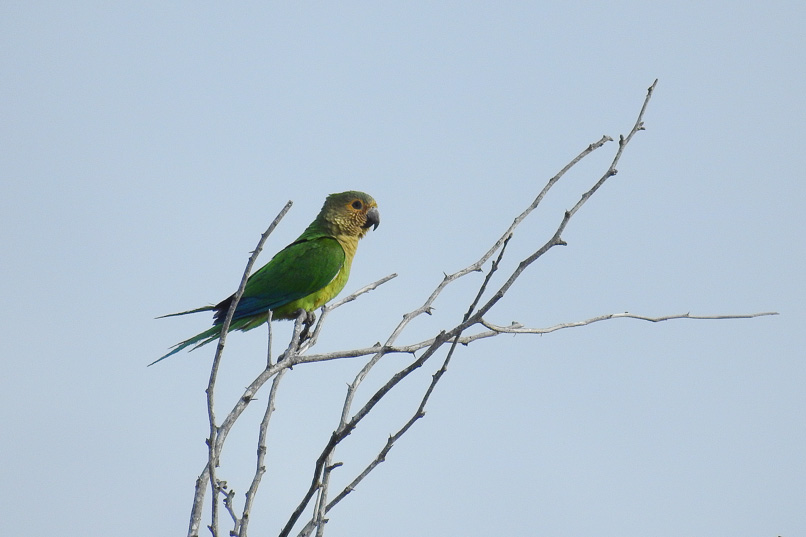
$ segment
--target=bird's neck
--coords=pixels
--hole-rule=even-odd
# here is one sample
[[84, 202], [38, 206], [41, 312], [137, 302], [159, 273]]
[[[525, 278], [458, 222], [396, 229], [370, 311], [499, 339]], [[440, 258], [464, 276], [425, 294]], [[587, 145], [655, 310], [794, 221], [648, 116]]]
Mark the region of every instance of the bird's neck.
[[356, 252], [358, 243], [358, 237], [351, 235], [335, 235], [336, 240], [338, 241], [344, 250], [347, 263], [351, 262]]

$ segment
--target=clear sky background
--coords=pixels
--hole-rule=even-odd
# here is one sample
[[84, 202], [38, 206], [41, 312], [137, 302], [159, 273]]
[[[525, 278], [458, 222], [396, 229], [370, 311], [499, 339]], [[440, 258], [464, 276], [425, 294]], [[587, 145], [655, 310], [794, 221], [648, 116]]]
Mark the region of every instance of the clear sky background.
[[[171, 345], [208, 327], [209, 315], [157, 320], [155, 316], [219, 301], [234, 290], [257, 238], [289, 198], [295, 205], [267, 244], [260, 264], [302, 232], [329, 193], [358, 188], [375, 196], [383, 223], [361, 243], [347, 292], [396, 271], [399, 278], [331, 315], [317, 349], [323, 351], [365, 346], [384, 339], [404, 313], [420, 305], [443, 276], [475, 261], [560, 168], [593, 140], [628, 132], [653, 79], [661, 80], [645, 117], [647, 130], [633, 139], [614, 178], [577, 214], [563, 235], [569, 246], [554, 249], [527, 272], [488, 320], [541, 327], [623, 310], [646, 315], [781, 312], [780, 316], [750, 320], [649, 322], [618, 320], [543, 336], [506, 336], [460, 348], [421, 421], [395, 446], [387, 461], [330, 514], [327, 535], [794, 536], [806, 534], [806, 393], [804, 259], [805, 6], [804, 2], [553, 2], [412, 2], [176, 2], [5, 2], [0, 9], [0, 218], [2, 323], [0, 535], [184, 535], [195, 479], [205, 464], [207, 424], [204, 395], [212, 346], [145, 368]], [[356, 360], [294, 368], [281, 387], [269, 465], [250, 526], [254, 535], [273, 535], [308, 486], [313, 462], [337, 420], [346, 385], [363, 363]], [[337, 485], [351, 479], [411, 413], [438, 362], [415, 374], [338, 453]], [[514, 237], [505, 269], [549, 238], [564, 211], [605, 170], [617, 146], [612, 142], [574, 170]], [[231, 336], [218, 385], [223, 413], [262, 366], [265, 330]], [[229, 439], [222, 472], [241, 500], [253, 463], [258, 402]], [[414, 323], [399, 343], [411, 343], [456, 323], [482, 276], [475, 276], [438, 300], [435, 315]], [[367, 383], [377, 383], [407, 359], [390, 357]], [[284, 343], [292, 325], [282, 322], [274, 332]]]

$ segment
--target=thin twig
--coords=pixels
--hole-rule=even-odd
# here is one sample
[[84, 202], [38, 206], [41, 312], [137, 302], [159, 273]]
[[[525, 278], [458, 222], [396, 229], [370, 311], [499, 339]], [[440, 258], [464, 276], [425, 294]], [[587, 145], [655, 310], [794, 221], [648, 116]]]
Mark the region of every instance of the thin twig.
[[223, 503], [227, 511], [230, 515], [236, 528], [237, 528], [239, 523], [239, 519], [235, 511], [233, 503], [234, 498], [235, 494], [234, 490], [228, 489], [226, 482], [222, 482], [221, 485], [222, 493], [224, 494]]
[[[614, 318], [631, 318], [656, 322], [685, 318], [707, 320], [730, 319], [741, 319], [772, 315], [778, 315], [778, 312], [766, 312], [747, 314], [732, 314], [710, 316], [702, 315], [677, 314], [660, 317], [651, 317], [623, 312], [603, 315], [590, 319], [559, 324], [551, 327], [541, 328], [523, 328], [523, 324], [515, 323], [505, 327], [492, 325], [482, 318], [478, 323], [492, 329], [470, 335], [463, 335], [457, 339], [458, 344], [467, 345], [477, 340], [496, 336], [505, 333], [544, 334], [561, 329], [582, 326], [599, 321]], [[371, 347], [325, 353], [300, 356], [295, 357], [295, 365], [301, 365], [326, 361], [357, 358], [379, 354], [412, 354], [434, 344], [435, 338], [429, 339], [407, 345], [391, 346], [376, 345]]]
[[779, 315], [777, 312], [763, 312], [748, 314], [702, 315], [693, 315], [689, 313], [677, 314], [654, 317], [623, 312], [602, 315], [584, 320], [564, 323], [545, 328], [527, 328], [517, 323], [507, 326], [497, 326], [482, 319], [479, 323], [491, 330], [492, 333], [499, 334], [507, 333], [512, 334], [545, 334], [568, 328], [585, 326], [602, 321], [620, 318], [627, 318], [641, 320], [656, 323], [670, 320], [683, 319], [708, 320], [747, 319], [758, 317]]
[[259, 434], [255, 474], [249, 488], [246, 493], [244, 509], [240, 521], [240, 528], [236, 524], [235, 532], [240, 537], [246, 537], [247, 533], [247, 528], [251, 513], [255, 497], [263, 475], [266, 470], [264, 463], [267, 450], [266, 444], [269, 422], [272, 415], [275, 409], [274, 405], [279, 383], [288, 369], [283, 369], [274, 377], [271, 388], [269, 393], [269, 397], [264, 415], [260, 425]]
[[269, 368], [273, 365], [272, 358], [272, 323], [273, 311], [269, 309], [267, 317], [267, 348], [266, 367]]
[[362, 295], [373, 290], [398, 276], [395, 272], [380, 279], [361, 288], [355, 292], [333, 303], [324, 305], [321, 309], [321, 314], [317, 323], [313, 330], [308, 344], [308, 348], [313, 346], [317, 342], [320, 331], [324, 321], [330, 312], [346, 304], [355, 300]]
[[644, 102], [633, 127], [627, 137], [621, 136], [618, 149], [608, 169], [602, 176], [588, 191], [583, 194], [579, 200], [570, 210], [566, 211], [560, 223], [553, 236], [539, 249], [520, 263], [507, 280], [486, 304], [482, 306], [468, 322], [478, 322], [505, 294], [527, 267], [555, 246], [567, 244], [561, 237], [569, 221], [592, 195], [611, 177], [617, 174], [616, 167], [627, 145], [637, 131], [644, 130], [643, 117], [658, 81], [656, 80], [648, 89]]
[[[333, 465], [333, 452], [331, 451], [328, 455], [325, 460], [321, 483], [318, 489], [318, 496], [314, 512], [314, 525], [316, 528], [316, 537], [323, 537], [324, 527], [327, 521], [325, 517], [326, 511], [329, 507], [327, 502], [331, 471], [339, 465]], [[353, 294], [335, 303], [331, 306], [326, 306], [322, 308], [322, 314], [314, 334], [318, 334], [322, 322], [329, 311], [357, 298], [358, 294]], [[395, 273], [383, 279], [364, 287], [358, 292], [363, 292], [373, 289], [382, 283], [397, 276]]]
[[206, 481], [210, 483], [212, 491], [212, 515], [210, 529], [213, 537], [218, 537], [218, 496], [219, 488], [215, 470], [220, 452], [218, 448], [218, 427], [216, 423], [214, 407], [214, 390], [226, 338], [237, 305], [244, 292], [245, 287], [253, 266], [268, 237], [273, 231], [291, 207], [293, 203], [289, 201], [271, 223], [258, 242], [248, 261], [238, 289], [235, 294], [223, 322], [220, 335], [213, 362], [206, 392], [209, 427], [207, 471], [202, 473], [198, 479], [191, 514], [188, 535], [192, 537], [196, 537], [201, 520], [203, 499], [206, 486]]

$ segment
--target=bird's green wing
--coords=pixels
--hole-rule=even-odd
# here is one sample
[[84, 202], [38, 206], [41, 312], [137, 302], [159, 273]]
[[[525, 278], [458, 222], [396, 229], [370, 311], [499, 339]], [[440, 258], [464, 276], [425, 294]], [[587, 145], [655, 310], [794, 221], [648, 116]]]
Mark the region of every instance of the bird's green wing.
[[[248, 279], [243, 295], [236, 308], [233, 320], [261, 314], [307, 296], [323, 288], [335, 278], [345, 262], [345, 252], [338, 241], [331, 237], [319, 237], [313, 239], [296, 241], [279, 252], [263, 267], [256, 272]], [[215, 323], [223, 322], [227, 312], [232, 296], [216, 306]]]

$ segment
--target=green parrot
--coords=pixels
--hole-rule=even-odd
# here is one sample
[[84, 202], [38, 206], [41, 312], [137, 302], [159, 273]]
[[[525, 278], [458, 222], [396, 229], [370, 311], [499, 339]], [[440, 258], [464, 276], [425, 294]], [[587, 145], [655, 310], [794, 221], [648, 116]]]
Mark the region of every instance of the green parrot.
[[[345, 287], [359, 240], [365, 236], [370, 227], [377, 228], [380, 218], [375, 200], [366, 193], [354, 191], [329, 195], [317, 217], [295, 241], [276, 254], [269, 262], [248, 278], [243, 295], [237, 305], [229, 330], [250, 330], [267, 322], [269, 310], [273, 319], [295, 319], [301, 310], [312, 312], [334, 298]], [[217, 304], [163, 316], [167, 317], [207, 311], [215, 311], [213, 327], [173, 346], [171, 351], [151, 364], [156, 363], [192, 345], [199, 347], [219, 338], [222, 325], [234, 296], [234, 294]]]

